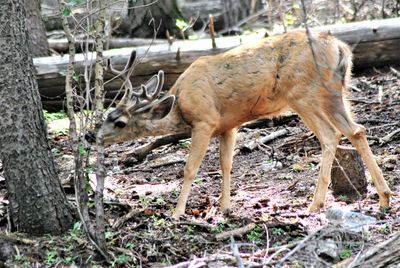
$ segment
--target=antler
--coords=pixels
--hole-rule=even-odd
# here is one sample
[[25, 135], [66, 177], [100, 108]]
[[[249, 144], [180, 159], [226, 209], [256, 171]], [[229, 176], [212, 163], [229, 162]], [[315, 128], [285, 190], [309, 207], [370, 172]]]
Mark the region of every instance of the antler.
[[107, 60], [106, 71], [116, 75], [116, 77], [124, 80], [125, 92], [121, 100], [119, 105], [125, 107], [127, 111], [131, 113], [155, 100], [161, 91], [163, 85], [164, 79], [164, 73], [160, 70], [157, 74], [152, 77], [144, 84], [138, 87], [133, 88], [132, 84], [129, 78], [132, 71], [131, 69], [135, 61], [136, 57], [136, 51], [132, 51], [131, 55], [127, 63], [122, 71], [119, 71], [114, 68], [110, 59]]

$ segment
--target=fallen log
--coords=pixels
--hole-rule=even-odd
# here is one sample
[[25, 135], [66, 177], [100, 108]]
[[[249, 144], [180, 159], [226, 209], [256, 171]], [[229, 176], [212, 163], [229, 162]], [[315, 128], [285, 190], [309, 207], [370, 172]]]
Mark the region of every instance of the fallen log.
[[[131, 77], [132, 83], [136, 85], [144, 82], [160, 69], [164, 70], [165, 76], [165, 87], [169, 88], [183, 71], [195, 60], [200, 56], [216, 54], [242, 44], [254, 43], [262, 38], [258, 36], [246, 36], [225, 37], [216, 39], [217, 49], [212, 49], [211, 40], [207, 39], [192, 41], [176, 41], [171, 46], [167, 43], [154, 45], [149, 49], [147, 45], [135, 48], [139, 56], [143, 57]], [[393, 19], [359, 22], [342, 25], [326, 26], [314, 28], [313, 31], [329, 32], [338, 38], [345, 41], [353, 47], [355, 68], [362, 68], [383, 65], [400, 62], [399, 46], [400, 42], [400, 18]], [[64, 100], [65, 71], [68, 63], [68, 55], [56, 57], [35, 58], [34, 62], [36, 69], [40, 93], [45, 107], [47, 101]], [[132, 48], [123, 48], [103, 52], [106, 58], [113, 57], [114, 66], [122, 69], [131, 52]], [[108, 97], [112, 97], [120, 89], [122, 82], [117, 79], [106, 83], [105, 87]], [[83, 73], [84, 65], [84, 59], [82, 54], [77, 54], [76, 59], [76, 73]], [[110, 79], [111, 75], [105, 78]], [[178, 48], [180, 52], [177, 56]]]
[[387, 239], [382, 242], [378, 244], [374, 245], [363, 252], [352, 262], [350, 266], [355, 268], [358, 267], [374, 267], [378, 268], [383, 267], [397, 267], [400, 262], [400, 232], [398, 231], [389, 239]]
[[[110, 49], [120, 48], [127, 47], [148, 46], [157, 44], [161, 44], [165, 43], [165, 40], [158, 39], [152, 40], [154, 39], [138, 38], [111, 38], [108, 43]], [[62, 53], [68, 53], [69, 46], [67, 38], [60, 38], [56, 39], [48, 38], [49, 48], [57, 52]], [[93, 39], [86, 40], [82, 39], [77, 39], [75, 46], [77, 52], [82, 52], [85, 43], [88, 42], [90, 51], [92, 50], [96, 41]]]

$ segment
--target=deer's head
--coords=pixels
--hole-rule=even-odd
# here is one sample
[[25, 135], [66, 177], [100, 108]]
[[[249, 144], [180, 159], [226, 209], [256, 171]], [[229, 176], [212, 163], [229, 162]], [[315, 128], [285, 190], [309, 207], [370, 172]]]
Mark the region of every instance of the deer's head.
[[[125, 93], [115, 109], [108, 114], [101, 127], [103, 131], [104, 143], [107, 144], [128, 140], [141, 137], [147, 121], [160, 119], [166, 116], [171, 110], [175, 100], [175, 96], [167, 96], [159, 100], [156, 99], [162, 88], [164, 80], [164, 72], [160, 71], [145, 83], [138, 87], [133, 87], [129, 79], [129, 75], [134, 62], [136, 53], [133, 52], [123, 71], [119, 71], [113, 68], [110, 58], [107, 62], [106, 70], [116, 75], [120, 78], [124, 80]], [[90, 142], [94, 142], [95, 138], [94, 132], [90, 132], [84, 136]]]

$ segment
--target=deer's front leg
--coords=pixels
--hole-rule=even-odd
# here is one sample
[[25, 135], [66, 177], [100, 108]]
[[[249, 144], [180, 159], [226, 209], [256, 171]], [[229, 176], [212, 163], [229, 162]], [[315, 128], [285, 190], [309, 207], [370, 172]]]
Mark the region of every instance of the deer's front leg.
[[232, 163], [234, 148], [236, 141], [236, 135], [237, 129], [231, 129], [223, 134], [219, 137], [220, 147], [220, 162], [222, 174], [222, 185], [221, 190], [222, 192], [221, 196], [220, 205], [222, 213], [226, 215], [230, 213], [231, 207], [230, 193], [231, 175]]
[[176, 220], [185, 213], [186, 203], [191, 189], [191, 185], [196, 175], [202, 160], [206, 152], [213, 130], [209, 125], [203, 124], [199, 124], [194, 128], [192, 130], [191, 147], [189, 156], [186, 164], [184, 168], [184, 180], [181, 192], [180, 193], [175, 211], [173, 214], [173, 218]]

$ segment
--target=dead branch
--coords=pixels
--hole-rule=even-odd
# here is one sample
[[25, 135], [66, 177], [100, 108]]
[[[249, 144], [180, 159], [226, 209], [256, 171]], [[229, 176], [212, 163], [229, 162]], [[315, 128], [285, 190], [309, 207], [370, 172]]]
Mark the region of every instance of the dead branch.
[[240, 253], [237, 245], [236, 244], [234, 239], [232, 235], [230, 238], [231, 242], [230, 245], [232, 252], [232, 253], [236, 260], [237, 266], [239, 268], [244, 268], [244, 266], [242, 258], [240, 257]]
[[256, 227], [256, 225], [255, 223], [251, 223], [243, 227], [228, 231], [218, 234], [215, 237], [217, 241], [221, 241], [227, 239], [232, 236], [237, 237], [239, 237], [247, 233]]
[[148, 153], [154, 149], [168, 144], [175, 143], [179, 142], [180, 140], [190, 138], [191, 134], [189, 133], [177, 133], [179, 134], [175, 134], [161, 137], [157, 139], [153, 142], [148, 143], [142, 146], [135, 148], [132, 150], [124, 154], [122, 161], [126, 161], [129, 157], [133, 157], [139, 160], [143, 160], [148, 154]]
[[212, 42], [212, 48], [215, 49], [217, 48], [215, 40], [214, 22], [213, 16], [211, 13], [209, 16], [209, 23], [210, 35]]
[[214, 227], [214, 226], [209, 224], [196, 222], [192, 221], [180, 221], [178, 222], [174, 222], [173, 226], [179, 226], [183, 225], [194, 226], [204, 229], [208, 230], [212, 230]]
[[398, 78], [400, 78], [400, 71], [399, 71], [392, 67], [390, 67], [390, 69], [394, 75]]
[[25, 239], [27, 238], [22, 238], [18, 237], [13, 233], [8, 234], [0, 233], [0, 240], [3, 241], [7, 241], [12, 243], [16, 243], [31, 246], [35, 244], [36, 242], [35, 240]]
[[142, 208], [141, 210], [132, 208], [131, 211], [123, 216], [116, 220], [112, 227], [114, 230], [118, 229], [123, 226], [126, 222], [138, 215], [142, 213], [143, 213], [144, 210]]
[[400, 128], [397, 129], [390, 133], [385, 136], [379, 140], [379, 142], [381, 146], [391, 141], [393, 137], [397, 135], [399, 132], [400, 134]]
[[164, 166], [167, 166], [179, 163], [183, 163], [186, 161], [183, 159], [175, 159], [177, 160], [173, 160], [158, 164], [157, 164], [150, 166], [150, 167], [154, 169], [157, 168]]
[[258, 145], [258, 144], [263, 143], [263, 144], [274, 140], [280, 137], [287, 135], [289, 132], [289, 130], [285, 129], [281, 129], [283, 130], [279, 130], [272, 133], [255, 141], [251, 141], [247, 143], [244, 144], [240, 149], [241, 151], [245, 151], [247, 152], [252, 151], [259, 146]]

